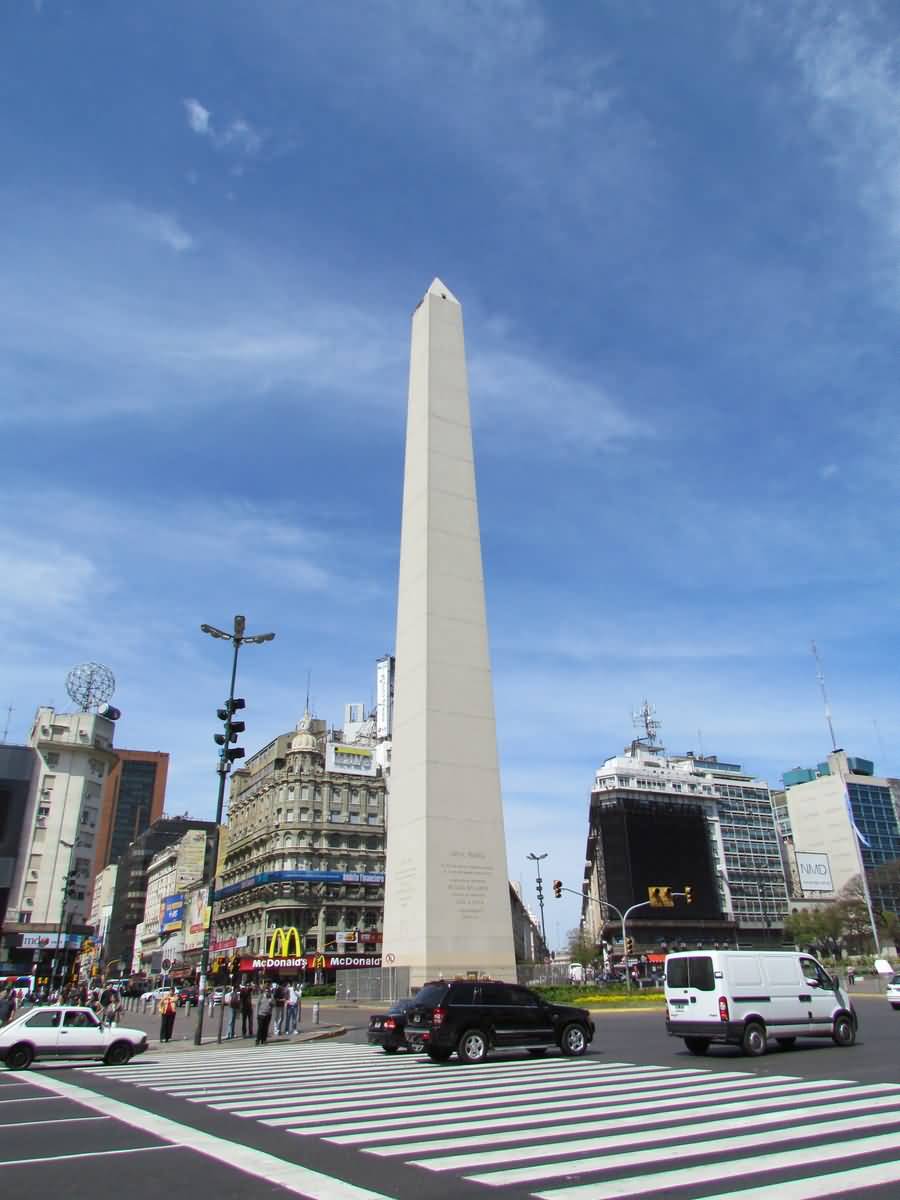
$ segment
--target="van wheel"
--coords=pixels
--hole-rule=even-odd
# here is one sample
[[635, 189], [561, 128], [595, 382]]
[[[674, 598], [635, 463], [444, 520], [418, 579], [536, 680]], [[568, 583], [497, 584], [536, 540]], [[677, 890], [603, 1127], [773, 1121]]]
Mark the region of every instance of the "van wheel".
[[757, 1057], [764, 1055], [767, 1049], [767, 1040], [765, 1028], [760, 1022], [752, 1021], [745, 1026], [741, 1044], [742, 1050], [746, 1056]]
[[6, 1064], [9, 1069], [14, 1070], [26, 1070], [32, 1063], [34, 1056], [33, 1052], [30, 1046], [24, 1044], [15, 1046], [6, 1054]]
[[488, 1047], [486, 1036], [481, 1032], [475, 1029], [464, 1032], [459, 1041], [457, 1049], [458, 1056], [461, 1061], [468, 1063], [480, 1062], [486, 1058]]
[[846, 1015], [840, 1015], [835, 1019], [832, 1036], [835, 1044], [842, 1047], [848, 1047], [854, 1045], [856, 1038], [856, 1032], [852, 1021], [850, 1017]]
[[384, 1053], [391, 1054], [397, 1053], [399, 1047], [395, 1045], [390, 1045], [384, 1044], [382, 1047]]
[[786, 1036], [784, 1037], [778, 1037], [776, 1041], [779, 1047], [784, 1050], [790, 1050], [796, 1045], [796, 1036]]
[[572, 1057], [583, 1056], [587, 1048], [587, 1040], [583, 1026], [575, 1022], [565, 1027], [560, 1038], [560, 1047], [563, 1054]]
[[686, 1047], [691, 1054], [697, 1056], [702, 1056], [707, 1053], [710, 1043], [709, 1039], [701, 1037], [686, 1037], [684, 1040]]

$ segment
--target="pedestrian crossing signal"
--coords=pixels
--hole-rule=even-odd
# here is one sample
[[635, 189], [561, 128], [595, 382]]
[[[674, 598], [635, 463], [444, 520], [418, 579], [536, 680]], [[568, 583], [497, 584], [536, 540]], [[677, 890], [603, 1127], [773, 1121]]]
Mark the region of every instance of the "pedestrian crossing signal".
[[562, 893], [563, 885], [561, 880], [553, 880], [553, 892], [555, 898], [561, 898]]
[[674, 900], [672, 896], [672, 891], [670, 887], [654, 886], [648, 888], [649, 904], [654, 907], [674, 907]]

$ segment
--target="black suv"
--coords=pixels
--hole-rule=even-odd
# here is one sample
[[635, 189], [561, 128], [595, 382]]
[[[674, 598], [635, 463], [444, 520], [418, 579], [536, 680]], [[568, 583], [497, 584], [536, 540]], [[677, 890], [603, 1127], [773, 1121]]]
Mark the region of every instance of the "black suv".
[[432, 1060], [447, 1061], [455, 1050], [462, 1062], [481, 1062], [492, 1048], [524, 1048], [534, 1055], [544, 1054], [549, 1046], [558, 1046], [564, 1055], [581, 1056], [594, 1036], [594, 1025], [587, 1010], [548, 1003], [535, 993], [521, 986], [497, 981], [444, 980], [426, 983], [415, 996], [407, 1013], [406, 1040], [413, 1049], [423, 1048]]

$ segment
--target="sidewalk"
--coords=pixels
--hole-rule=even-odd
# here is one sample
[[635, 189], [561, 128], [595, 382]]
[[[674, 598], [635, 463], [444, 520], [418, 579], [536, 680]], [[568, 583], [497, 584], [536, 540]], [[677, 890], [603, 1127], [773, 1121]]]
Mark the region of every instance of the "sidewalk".
[[[165, 1043], [159, 1042], [160, 1018], [152, 1009], [145, 1012], [140, 1009], [123, 1011], [119, 1024], [125, 1027], [138, 1029], [147, 1034], [151, 1054], [168, 1054], [200, 1049], [194, 1044], [197, 1010], [178, 1009], [171, 1042]], [[339, 1037], [350, 1029], [367, 1023], [368, 1012], [364, 1015], [337, 1005], [332, 1000], [327, 1013], [320, 1006], [320, 1023], [313, 1024], [312, 1004], [303, 1006], [300, 1027], [297, 1033], [289, 1037], [278, 1037], [270, 1033], [267, 1045], [288, 1045]], [[255, 1046], [255, 1038], [238, 1035], [231, 1039], [226, 1038], [229, 1016], [227, 1012], [224, 1017], [221, 1043], [219, 1039], [219, 1008], [215, 1007], [204, 1014], [203, 1037], [202, 1048], [227, 1050], [237, 1047]], [[240, 1030], [240, 1019], [236, 1027]]]

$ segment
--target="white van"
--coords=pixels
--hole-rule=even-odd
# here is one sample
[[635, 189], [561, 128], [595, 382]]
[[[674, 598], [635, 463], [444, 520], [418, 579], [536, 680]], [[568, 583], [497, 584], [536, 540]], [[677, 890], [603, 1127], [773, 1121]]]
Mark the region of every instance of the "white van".
[[670, 1035], [683, 1038], [690, 1053], [703, 1056], [712, 1042], [739, 1045], [745, 1054], [758, 1057], [767, 1051], [767, 1039], [772, 1036], [783, 1049], [791, 1048], [798, 1037], [830, 1037], [840, 1047], [855, 1043], [858, 1021], [853, 1005], [837, 978], [833, 978], [814, 957], [803, 953], [729, 950], [674, 953], [667, 956], [665, 966], [666, 1027]]

